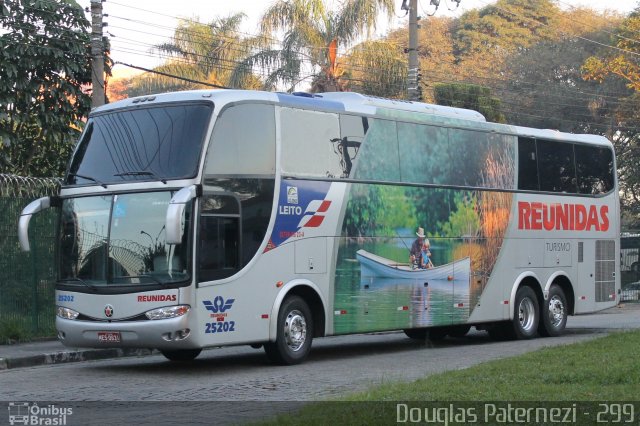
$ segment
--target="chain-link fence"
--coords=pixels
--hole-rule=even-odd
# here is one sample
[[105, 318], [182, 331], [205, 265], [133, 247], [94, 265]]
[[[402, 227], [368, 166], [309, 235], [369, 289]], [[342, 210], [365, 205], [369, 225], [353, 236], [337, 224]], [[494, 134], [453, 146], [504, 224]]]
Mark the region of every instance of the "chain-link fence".
[[33, 216], [30, 225], [31, 252], [25, 253], [20, 250], [17, 233], [17, 225], [20, 213], [29, 202], [43, 196], [57, 194], [60, 182], [56, 179], [30, 178], [4, 174], [0, 175], [0, 344], [8, 341], [55, 335], [54, 273], [55, 269], [54, 257], [56, 217], [55, 210], [47, 210]]
[[620, 300], [624, 302], [636, 302], [640, 301], [640, 230], [629, 230], [621, 234], [620, 260], [621, 286], [622, 290]]

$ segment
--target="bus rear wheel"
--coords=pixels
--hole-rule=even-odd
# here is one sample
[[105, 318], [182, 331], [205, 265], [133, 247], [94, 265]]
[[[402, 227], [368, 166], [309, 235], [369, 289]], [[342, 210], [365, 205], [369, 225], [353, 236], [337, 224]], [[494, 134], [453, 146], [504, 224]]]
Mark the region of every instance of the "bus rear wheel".
[[171, 361], [183, 362], [192, 361], [201, 353], [202, 349], [183, 349], [181, 350], [162, 350], [160, 351], [164, 357]]
[[313, 336], [313, 321], [310, 309], [305, 301], [298, 296], [291, 296], [284, 301], [280, 309], [277, 322], [277, 334], [275, 342], [269, 342], [264, 345], [265, 351], [269, 359], [273, 362], [284, 365], [291, 365], [300, 363], [306, 358], [311, 348]]
[[563, 290], [557, 285], [555, 284], [550, 287], [547, 301], [543, 303], [543, 308], [541, 314], [542, 320], [540, 321], [539, 332], [542, 336], [549, 336], [553, 337], [558, 336], [564, 331], [567, 320], [567, 302]]
[[538, 330], [540, 311], [537, 297], [533, 289], [527, 286], [523, 286], [517, 290], [515, 300], [515, 310], [513, 320], [500, 322], [491, 325], [488, 329], [489, 334], [492, 339], [500, 341], [519, 339], [529, 339], [535, 336]]
[[515, 301], [515, 308], [514, 317], [512, 322], [515, 338], [520, 339], [529, 339], [535, 336], [538, 328], [539, 320], [539, 307], [537, 297], [533, 289], [527, 286], [523, 286], [517, 290]]

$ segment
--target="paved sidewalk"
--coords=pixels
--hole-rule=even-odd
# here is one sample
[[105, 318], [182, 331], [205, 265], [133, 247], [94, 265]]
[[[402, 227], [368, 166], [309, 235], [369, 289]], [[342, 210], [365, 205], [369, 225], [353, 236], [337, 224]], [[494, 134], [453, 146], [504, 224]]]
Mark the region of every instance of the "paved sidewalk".
[[148, 349], [132, 349], [126, 348], [122, 349], [118, 348], [103, 349], [69, 348], [65, 346], [60, 342], [56, 340], [45, 340], [36, 342], [7, 345], [0, 345], [0, 370], [28, 367], [43, 365], [83, 361], [105, 359], [129, 356], [143, 356], [159, 352]]

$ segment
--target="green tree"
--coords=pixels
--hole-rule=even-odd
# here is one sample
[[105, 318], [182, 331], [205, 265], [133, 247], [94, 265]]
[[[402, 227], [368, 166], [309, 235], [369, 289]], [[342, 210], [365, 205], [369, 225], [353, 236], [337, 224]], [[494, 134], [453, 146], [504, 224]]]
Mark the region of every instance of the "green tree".
[[502, 123], [506, 122], [504, 114], [501, 111], [501, 101], [496, 97], [492, 96], [489, 88], [471, 84], [459, 83], [451, 83], [449, 84], [436, 84], [434, 88], [434, 96], [437, 104], [442, 105], [475, 110], [483, 114], [488, 121]]
[[5, 29], [0, 36], [0, 157], [3, 172], [35, 176], [62, 176], [68, 157], [83, 125], [82, 121], [87, 115], [91, 107], [89, 96], [84, 89], [91, 83], [88, 22], [85, 18], [83, 9], [74, 1], [68, 0], [4, 0], [0, 5], [0, 26]]
[[454, 21], [451, 31], [455, 58], [458, 69], [457, 78], [450, 78], [444, 81], [459, 80], [487, 86], [486, 78], [505, 78], [504, 69], [505, 65], [513, 54], [526, 49], [540, 41], [551, 39], [557, 34], [560, 9], [550, 0], [499, 0], [493, 4], [467, 12]]
[[[157, 73], [144, 73], [131, 79], [126, 94], [132, 96], [173, 91], [207, 88], [211, 86], [198, 83], [203, 82], [220, 86], [232, 86], [236, 88], [255, 89], [261, 86], [260, 80], [250, 71], [243, 75], [242, 79], [231, 82], [230, 78], [235, 65], [251, 53], [251, 48], [259, 44], [258, 38], [245, 38], [238, 36], [240, 27], [246, 15], [240, 13], [224, 18], [217, 18], [207, 24], [191, 20], [181, 20], [175, 30], [171, 41], [154, 47], [158, 52], [169, 57], [167, 61], [154, 69]], [[158, 73], [179, 76], [193, 81], [182, 80]]]
[[582, 68], [583, 77], [587, 80], [600, 83], [601, 87], [606, 87], [617, 81], [622, 81], [634, 93], [620, 100], [620, 104], [610, 116], [611, 127], [607, 133], [613, 141], [616, 148], [617, 162], [621, 194], [622, 212], [630, 227], [640, 227], [640, 171], [637, 166], [640, 162], [640, 117], [638, 113], [640, 106], [640, 62], [637, 57], [640, 53], [640, 45], [637, 40], [640, 29], [640, 6], [623, 20], [610, 40], [610, 44], [614, 44], [619, 49], [615, 54], [611, 54], [612, 50], [602, 51], [586, 59]]
[[267, 75], [263, 87], [268, 90], [274, 89], [278, 84], [284, 84], [292, 89], [304, 79], [305, 65], [311, 65], [311, 79], [312, 91], [339, 91], [345, 89], [348, 79], [345, 69], [337, 63], [337, 52], [339, 48], [348, 46], [375, 28], [376, 21], [380, 12], [386, 12], [389, 19], [393, 16], [395, 0], [346, 0], [340, 3], [336, 11], [329, 10], [323, 0], [278, 0], [266, 11], [261, 20], [261, 32], [265, 37], [266, 45], [237, 66], [232, 79], [233, 83], [240, 81], [256, 66], [266, 70]]
[[522, 49], [510, 57], [504, 72], [511, 78], [500, 88], [495, 88], [496, 92], [509, 107], [506, 111], [508, 122], [524, 126], [555, 129], [567, 132], [573, 132], [605, 134], [611, 138], [614, 123], [613, 119], [619, 100], [611, 95], [618, 94], [626, 97], [632, 92], [625, 88], [620, 79], [610, 79], [604, 84], [583, 80], [581, 67], [586, 59], [606, 49], [601, 45], [609, 43], [610, 33], [620, 21], [614, 16], [603, 14], [587, 9], [575, 9], [561, 13], [557, 22], [562, 28], [562, 32], [557, 32], [554, 39], [540, 41], [526, 49]]
[[505, 54], [516, 50], [522, 47], [527, 47], [540, 40], [549, 38], [554, 32], [554, 22], [559, 14], [560, 10], [551, 0], [499, 0], [495, 3], [466, 13], [459, 18], [454, 34], [454, 44], [459, 54], [470, 55], [476, 53], [484, 54], [490, 52]]
[[406, 54], [394, 43], [382, 40], [373, 40], [360, 43], [352, 48], [344, 61], [345, 72], [348, 76], [349, 89], [365, 94], [390, 98], [402, 98], [406, 97], [407, 63]]
[[639, 7], [623, 21], [617, 31], [614, 37], [614, 43], [618, 49], [615, 55], [605, 56], [607, 57], [593, 56], [586, 60], [583, 69], [585, 79], [594, 80], [602, 82], [609, 76], [614, 75], [624, 79], [627, 82], [628, 86], [637, 92], [640, 91], [640, 61], [638, 61], [638, 54], [640, 54], [640, 46], [637, 39], [640, 31], [640, 7]]

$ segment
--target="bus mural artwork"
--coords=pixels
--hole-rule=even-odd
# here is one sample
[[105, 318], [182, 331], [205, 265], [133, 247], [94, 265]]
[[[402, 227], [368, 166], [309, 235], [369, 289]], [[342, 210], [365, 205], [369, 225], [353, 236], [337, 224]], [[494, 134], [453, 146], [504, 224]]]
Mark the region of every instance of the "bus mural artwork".
[[[338, 270], [346, 272], [336, 277], [336, 306], [355, 311], [356, 315], [336, 317], [336, 332], [359, 332], [375, 330], [449, 325], [466, 322], [479, 298], [496, 261], [509, 219], [513, 194], [496, 192], [429, 188], [355, 186], [347, 206], [342, 234], [345, 238], [337, 258], [347, 260]], [[400, 166], [400, 172], [407, 181], [419, 182], [425, 175], [437, 175], [441, 182], [473, 182], [472, 186], [483, 186], [509, 190], [515, 179], [515, 152], [513, 147], [498, 138], [479, 147], [471, 141], [464, 140], [448, 143], [445, 132], [435, 133], [428, 139], [415, 128], [411, 128], [405, 137], [411, 141], [418, 160]], [[406, 262], [410, 240], [399, 236], [397, 218], [387, 213], [398, 209], [400, 203], [406, 203], [403, 210], [407, 216], [400, 225], [415, 229], [422, 224], [430, 240], [440, 273], [436, 274], [414, 272], [399, 274], [392, 271], [411, 268]], [[389, 273], [377, 272], [358, 276], [358, 265], [350, 261], [353, 252], [363, 246], [396, 259], [385, 263], [391, 264]], [[375, 172], [364, 167], [381, 167], [361, 160], [354, 178], [370, 176]], [[368, 221], [357, 226], [345, 226], [358, 223], [363, 214], [362, 210], [372, 200], [379, 200], [379, 204], [367, 212]], [[394, 309], [405, 315], [395, 315], [394, 321], [375, 315], [375, 311], [392, 313]], [[368, 309], [357, 309], [363, 299]], [[361, 286], [352, 283], [360, 279]], [[374, 147], [382, 146], [373, 142]]]
[[[473, 326], [501, 339], [560, 335], [569, 315], [593, 312], [616, 305], [620, 288], [619, 205], [613, 146], [606, 138], [490, 123], [475, 111], [345, 93], [298, 95], [248, 91], [220, 90], [171, 93], [123, 100], [93, 110], [72, 157], [59, 195], [36, 200], [23, 209], [18, 228], [21, 246], [28, 251], [30, 218], [45, 208], [58, 208], [56, 305], [58, 337], [66, 346], [158, 348], [167, 359], [186, 362], [198, 356], [203, 348], [243, 344], [262, 347], [272, 361], [292, 365], [307, 358], [314, 338], [332, 335], [402, 329], [409, 338], [432, 339], [463, 335]], [[419, 233], [420, 253], [421, 265], [410, 263], [410, 248]]]

